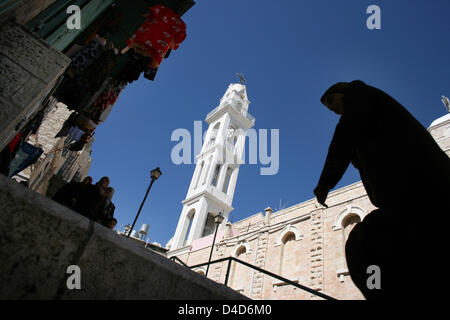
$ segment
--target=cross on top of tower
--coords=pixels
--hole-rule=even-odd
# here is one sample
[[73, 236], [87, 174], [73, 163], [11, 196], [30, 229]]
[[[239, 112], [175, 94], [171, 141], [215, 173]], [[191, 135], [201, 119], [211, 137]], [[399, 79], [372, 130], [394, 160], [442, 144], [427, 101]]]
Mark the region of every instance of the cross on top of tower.
[[246, 81], [243, 74], [241, 73], [237, 73], [236, 75], [239, 79], [239, 83], [242, 84], [246, 84]]

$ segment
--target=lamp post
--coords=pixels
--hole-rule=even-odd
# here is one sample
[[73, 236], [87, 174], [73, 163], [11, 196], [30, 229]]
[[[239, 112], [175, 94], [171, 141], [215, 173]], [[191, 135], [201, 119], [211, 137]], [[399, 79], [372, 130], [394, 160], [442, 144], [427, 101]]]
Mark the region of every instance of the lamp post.
[[134, 227], [139, 215], [142, 208], [150, 190], [154, 181], [158, 179], [162, 174], [159, 167], [151, 171], [151, 182], [148, 188], [144, 198], [141, 204], [137, 214], [133, 223], [131, 227], [127, 236], [128, 237], [130, 237], [130, 235]]
[[207, 277], [209, 269], [211, 259], [213, 251], [215, 241], [219, 225], [223, 222], [224, 218], [221, 214], [220, 212], [214, 219], [214, 223], [216, 224], [216, 227], [212, 244], [209, 259], [205, 276]]

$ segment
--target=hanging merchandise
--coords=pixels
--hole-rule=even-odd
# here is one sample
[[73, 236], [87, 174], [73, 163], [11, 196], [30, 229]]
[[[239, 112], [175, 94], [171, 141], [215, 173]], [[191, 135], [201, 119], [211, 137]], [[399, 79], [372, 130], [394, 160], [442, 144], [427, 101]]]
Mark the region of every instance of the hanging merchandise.
[[165, 56], [169, 49], [176, 50], [186, 37], [186, 25], [174, 11], [162, 5], [158, 5], [150, 8], [147, 18], [141, 27], [127, 42], [128, 48], [134, 48], [138, 54], [152, 58], [151, 66], [154, 68], [158, 68], [162, 60]]
[[102, 95], [94, 102], [94, 106], [102, 111], [105, 111], [110, 105], [114, 105], [123, 89], [127, 86], [127, 82], [121, 82], [115, 81], [110, 84], [104, 91]]
[[11, 153], [14, 153], [12, 152], [16, 151], [17, 147], [20, 146], [20, 143], [22, 139], [22, 135], [20, 131], [9, 143], [8, 146]]
[[139, 79], [140, 74], [145, 70], [146, 70], [151, 63], [151, 58], [137, 54], [133, 48], [130, 48], [125, 54], [127, 57], [127, 62], [125, 66], [123, 66], [121, 71], [116, 77], [117, 80], [122, 81], [126, 81], [130, 83]]
[[57, 102], [53, 97], [51, 97], [45, 101], [40, 108], [36, 113], [23, 127], [20, 131], [22, 139], [27, 142], [29, 136], [37, 134], [40, 127], [45, 118], [51, 111], [55, 106]]
[[17, 151], [20, 147], [23, 140], [21, 133], [22, 132], [19, 132], [0, 153], [0, 173], [4, 175], [9, 175], [10, 167], [11, 162], [15, 155]]
[[88, 117], [84, 115], [80, 114], [81, 115], [78, 115], [75, 122], [78, 127], [85, 132], [91, 132], [96, 129], [96, 124]]
[[94, 134], [94, 131], [90, 132], [92, 133], [84, 133], [78, 141], [73, 141], [69, 144], [67, 149], [71, 151], [81, 151], [83, 148], [89, 141]]
[[80, 139], [84, 133], [84, 131], [83, 131], [76, 126], [72, 127], [71, 127], [68, 132], [68, 137], [75, 141], [81, 140]]
[[67, 136], [70, 129], [72, 127], [76, 125], [76, 120], [78, 116], [79, 115], [75, 112], [71, 113], [68, 119], [64, 122], [62, 127], [59, 132], [55, 135], [55, 138]]
[[96, 18], [94, 22], [89, 25], [76, 39], [76, 43], [81, 44], [86, 44], [90, 40], [94, 38], [97, 34], [108, 39], [110, 34], [118, 31], [118, 25], [121, 23], [122, 17], [124, 13], [122, 9], [118, 7], [117, 3], [112, 3], [103, 13]]
[[103, 112], [101, 114], [98, 119], [99, 122], [103, 122], [106, 121], [107, 118], [111, 112], [113, 108], [113, 105], [109, 105], [107, 109]]
[[90, 92], [88, 84], [79, 77], [71, 77], [66, 74], [58, 87], [54, 93], [54, 97], [59, 101], [63, 103], [67, 106], [69, 110], [78, 110], [82, 100], [85, 96], [89, 95]]
[[103, 49], [105, 48], [106, 40], [97, 37], [89, 41], [87, 45], [74, 54], [71, 58], [72, 62], [70, 66], [71, 70], [76, 74], [78, 74], [84, 71], [93, 63], [99, 58], [102, 53]]
[[69, 110], [82, 110], [85, 104], [101, 87], [118, 60], [116, 50], [111, 43], [107, 43], [104, 39], [98, 37], [88, 42], [88, 44], [73, 55], [71, 64], [65, 75], [63, 80], [53, 94], [56, 99], [66, 104]]
[[145, 71], [144, 69], [144, 77], [149, 80], [152, 80], [152, 82], [155, 78], [156, 74], [158, 70], [159, 69], [153, 68], [148, 67]]
[[68, 136], [77, 140], [79, 140], [84, 131], [85, 132], [90, 133], [94, 131], [97, 125], [88, 117], [84, 115], [73, 112], [69, 117], [63, 124], [63, 125], [59, 132], [56, 134], [55, 138]]
[[43, 152], [42, 148], [34, 146], [26, 142], [23, 142], [10, 164], [8, 177], [12, 177], [37, 161]]
[[124, 81], [112, 80], [106, 87], [102, 93], [99, 97], [93, 104], [89, 110], [88, 109], [90, 119], [97, 124], [103, 121], [105, 121], [100, 118], [106, 119], [107, 113], [104, 117], [103, 115], [107, 109], [110, 113], [112, 107], [116, 102], [123, 89], [127, 86], [128, 82]]

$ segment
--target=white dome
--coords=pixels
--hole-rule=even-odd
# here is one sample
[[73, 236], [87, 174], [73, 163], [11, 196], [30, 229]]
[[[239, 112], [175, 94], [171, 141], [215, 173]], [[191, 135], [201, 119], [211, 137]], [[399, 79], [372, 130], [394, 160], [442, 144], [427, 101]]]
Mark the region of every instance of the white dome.
[[448, 121], [450, 121], [450, 113], [446, 114], [446, 115], [435, 120], [431, 123], [430, 128], [434, 126], [435, 126], [439, 125]]

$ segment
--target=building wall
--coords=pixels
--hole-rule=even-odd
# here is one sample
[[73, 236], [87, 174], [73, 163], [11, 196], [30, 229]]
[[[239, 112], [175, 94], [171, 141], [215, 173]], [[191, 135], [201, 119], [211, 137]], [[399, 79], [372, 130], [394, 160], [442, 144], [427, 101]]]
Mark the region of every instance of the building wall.
[[19, 175], [29, 179], [29, 184], [30, 188], [44, 195], [48, 194], [49, 187], [54, 180], [54, 177], [70, 156], [75, 157], [73, 163], [65, 170], [65, 174], [56, 180], [57, 186], [51, 190], [50, 196], [63, 184], [70, 181], [76, 173], [78, 171], [81, 178], [87, 177], [92, 160], [90, 156], [92, 141], [84, 147], [81, 151], [75, 152], [73, 151], [63, 152], [64, 144], [66, 137], [58, 138], [54, 137], [59, 131], [72, 112], [63, 103], [57, 102], [49, 110], [41, 124], [36, 134], [30, 136], [27, 142], [34, 145], [39, 145], [43, 148], [44, 152], [35, 164], [22, 171]]
[[0, 25], [0, 137], [0, 151], [10, 141], [37, 112], [38, 108], [61, 76], [70, 63], [70, 59], [52, 48], [20, 24], [14, 23]]
[[[374, 209], [367, 196], [361, 181], [344, 188], [331, 192], [327, 201], [329, 209], [321, 209], [314, 199], [310, 200], [274, 213], [258, 213], [232, 225], [232, 235], [221, 240], [214, 248], [212, 260], [232, 256], [300, 284], [312, 288], [339, 299], [363, 299], [362, 295], [352, 282], [346, 270], [344, 247], [344, 231], [340, 224], [344, 217], [353, 214], [362, 216]], [[307, 300], [315, 298], [309, 293], [274, 278], [239, 264], [232, 263], [228, 283], [232, 288], [254, 299], [286, 299]], [[188, 251], [177, 256], [190, 266], [208, 262], [211, 246], [194, 251]], [[225, 281], [227, 262], [211, 265], [207, 277], [222, 283]], [[203, 274], [206, 267], [196, 269]]]

